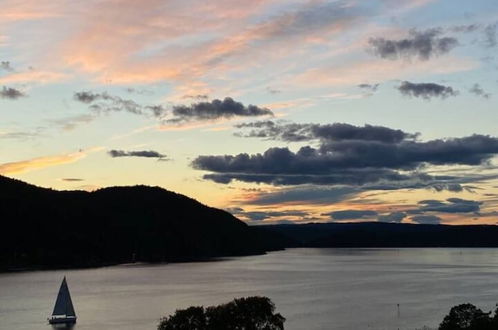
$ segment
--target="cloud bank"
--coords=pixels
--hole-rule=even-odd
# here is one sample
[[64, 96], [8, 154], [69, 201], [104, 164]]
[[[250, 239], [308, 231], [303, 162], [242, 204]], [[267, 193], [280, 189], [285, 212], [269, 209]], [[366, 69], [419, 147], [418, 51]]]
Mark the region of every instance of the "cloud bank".
[[430, 100], [432, 98], [439, 98], [444, 99], [448, 97], [458, 95], [458, 92], [449, 86], [440, 85], [435, 83], [413, 83], [408, 81], [404, 81], [398, 88], [398, 89], [402, 95]]
[[0, 98], [14, 100], [21, 98], [26, 96], [26, 94], [17, 89], [10, 87], [3, 86], [1, 90], [0, 91]]
[[425, 166], [458, 165], [480, 166], [488, 163], [498, 152], [498, 138], [484, 135], [473, 135], [465, 137], [418, 141], [418, 135], [385, 127], [366, 125], [362, 127], [345, 124], [332, 124], [328, 125], [287, 123], [279, 124], [269, 121], [237, 125], [242, 129], [249, 129], [248, 133], [241, 133], [240, 136], [267, 138], [292, 142], [311, 141], [319, 146], [304, 146], [295, 151], [285, 147], [273, 147], [262, 153], [254, 154], [241, 153], [236, 155], [200, 155], [191, 162], [194, 169], [212, 172], [204, 175], [205, 179], [225, 184], [235, 180], [244, 182], [263, 183], [275, 185], [348, 185], [380, 190], [411, 188], [431, 188], [437, 191], [446, 190], [458, 192], [464, 189], [460, 184], [465, 178], [445, 175], [429, 175], [423, 172]]
[[206, 120], [213, 120], [222, 118], [243, 117], [269, 116], [273, 116], [273, 112], [267, 108], [263, 108], [253, 105], [248, 105], [246, 106], [241, 103], [236, 101], [229, 97], [227, 97], [222, 100], [216, 99], [210, 102], [200, 102], [189, 105], [178, 105], [173, 107], [172, 112], [173, 118], [168, 121], [171, 122], [182, 122]]
[[458, 45], [458, 39], [451, 37], [441, 37], [442, 29], [430, 29], [423, 31], [411, 30], [406, 38], [403, 39], [393, 40], [382, 38], [370, 38], [369, 43], [374, 54], [384, 59], [389, 59], [393, 60], [400, 59], [408, 59], [417, 58], [421, 60], [427, 60], [433, 57], [442, 55], [449, 52]]
[[114, 158], [125, 157], [134, 157], [153, 158], [157, 158], [163, 160], [167, 158], [167, 156], [156, 151], [149, 150], [137, 151], [112, 150], [110, 150], [109, 152], [108, 150], [108, 155]]

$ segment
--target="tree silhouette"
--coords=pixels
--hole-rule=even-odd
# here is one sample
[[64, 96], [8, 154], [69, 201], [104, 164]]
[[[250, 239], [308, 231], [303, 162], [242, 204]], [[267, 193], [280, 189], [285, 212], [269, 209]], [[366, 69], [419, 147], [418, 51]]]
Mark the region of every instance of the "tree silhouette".
[[222, 329], [245, 330], [283, 330], [284, 326], [285, 318], [278, 313], [274, 314], [275, 306], [269, 298], [256, 296], [252, 297], [242, 298], [235, 299], [228, 303], [217, 306], [212, 306], [205, 309], [202, 307], [193, 307], [183, 310], [178, 310], [172, 315], [161, 320], [157, 330], [218, 330]]
[[178, 310], [171, 316], [161, 319], [160, 324], [158, 327], [158, 330], [201, 330], [206, 329], [207, 323], [205, 311], [203, 307], [193, 307], [195, 306], [182, 310]]
[[[438, 330], [491, 330], [496, 329], [496, 322], [493, 326], [493, 320], [490, 316], [491, 312], [486, 313], [479, 309], [475, 306], [467, 303], [468, 304], [463, 304], [453, 307], [440, 325]], [[496, 320], [496, 313], [494, 318]]]

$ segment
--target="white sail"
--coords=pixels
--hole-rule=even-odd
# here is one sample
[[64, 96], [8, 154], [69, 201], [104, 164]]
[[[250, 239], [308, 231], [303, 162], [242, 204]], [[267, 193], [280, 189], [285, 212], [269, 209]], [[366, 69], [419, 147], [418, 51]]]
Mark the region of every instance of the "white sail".
[[59, 316], [74, 317], [76, 316], [72, 302], [69, 290], [67, 284], [65, 276], [61, 284], [55, 305], [52, 315], [55, 316]]

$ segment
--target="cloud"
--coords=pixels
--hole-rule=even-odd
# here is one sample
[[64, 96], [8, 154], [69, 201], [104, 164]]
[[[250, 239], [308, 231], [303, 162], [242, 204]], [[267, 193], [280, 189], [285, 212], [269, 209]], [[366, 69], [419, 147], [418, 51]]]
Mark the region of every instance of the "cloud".
[[270, 148], [262, 154], [249, 155], [245, 154], [217, 156], [200, 156], [193, 161], [194, 168], [216, 172], [227, 173], [280, 174], [332, 174], [335, 170], [383, 168], [402, 169], [414, 169], [425, 163], [440, 165], [460, 164], [465, 165], [477, 165], [482, 164], [498, 153], [498, 138], [481, 135], [474, 135], [469, 137], [435, 140], [424, 142], [409, 141], [398, 143], [384, 143], [377, 141], [350, 140], [325, 143], [318, 149], [308, 146], [302, 147], [296, 153], [286, 148]]
[[87, 156], [87, 153], [98, 149], [92, 149], [85, 151], [81, 151], [73, 153], [59, 155], [53, 156], [47, 156], [35, 158], [27, 160], [0, 164], [0, 174], [5, 175], [22, 173], [38, 169], [54, 166], [71, 163], [75, 162]]
[[0, 69], [1, 69], [8, 72], [13, 72], [14, 70], [9, 61], [1, 61], [0, 64]]
[[443, 57], [438, 58], [434, 58], [429, 61], [416, 59], [404, 61], [387, 61], [383, 59], [354, 60], [333, 65], [315, 67], [295, 76], [290, 82], [301, 88], [332, 86], [356, 86], [367, 81], [376, 81], [380, 82], [398, 79], [412, 79], [415, 77], [423, 77], [429, 72], [432, 74], [447, 74], [456, 72], [469, 71], [479, 67], [481, 63], [469, 58]]
[[407, 38], [396, 40], [391, 40], [383, 38], [370, 38], [369, 43], [374, 54], [384, 59], [389, 59], [393, 60], [400, 59], [406, 59], [417, 58], [421, 60], [427, 60], [433, 57], [445, 54], [458, 45], [458, 40], [452, 37], [439, 37], [442, 33], [442, 29], [430, 29], [423, 31], [411, 30]]
[[323, 214], [322, 215], [330, 216], [333, 220], [349, 220], [360, 219], [371, 218], [377, 216], [377, 212], [376, 211], [368, 210], [342, 210], [340, 211], [335, 211]]
[[422, 98], [426, 100], [429, 100], [434, 97], [438, 97], [444, 99], [450, 96], [455, 96], [459, 93], [449, 86], [440, 85], [435, 83], [415, 83], [404, 81], [398, 88], [402, 95], [413, 97]]
[[44, 129], [40, 127], [32, 131], [22, 131], [0, 132], [0, 139], [18, 139], [22, 140], [35, 138], [40, 136], [40, 135], [43, 130]]
[[78, 178], [62, 178], [59, 180], [67, 182], [79, 182], [84, 181], [84, 179]]
[[0, 83], [3, 84], [21, 83], [38, 84], [59, 82], [65, 79], [68, 75], [61, 73], [57, 72], [45, 71], [40, 71], [32, 69], [23, 72], [19, 72], [13, 71], [6, 75], [0, 77]]
[[233, 180], [276, 185], [300, 185], [304, 184], [325, 185], [351, 185], [386, 190], [409, 188], [430, 188], [436, 190], [463, 191], [462, 178], [453, 176], [431, 176], [420, 171], [427, 165], [465, 165], [476, 166], [485, 164], [498, 153], [498, 138], [482, 135], [432, 140], [421, 142], [414, 138], [418, 135], [382, 127], [366, 125], [362, 127], [345, 124], [320, 125], [316, 124], [277, 124], [268, 121], [242, 124], [237, 126], [243, 128], [255, 128], [245, 136], [267, 137], [289, 141], [310, 141], [319, 143], [319, 147], [303, 146], [295, 152], [286, 147], [273, 147], [261, 153], [251, 155], [244, 153], [233, 155], [199, 156], [192, 161], [192, 168], [212, 172], [204, 175], [205, 179], [226, 184]]
[[307, 187], [302, 187], [283, 189], [271, 192], [260, 192], [252, 196], [248, 199], [244, 200], [244, 203], [254, 205], [269, 205], [290, 203], [293, 204], [300, 203], [325, 204], [336, 203], [350, 198], [356, 195], [360, 190], [356, 188], [343, 186], [341, 187], [323, 187], [309, 186]]
[[[241, 216], [251, 221], [262, 221], [267, 220], [273, 218], [280, 218], [284, 217], [293, 218], [297, 217], [302, 218], [308, 216], [309, 214], [308, 212], [300, 211], [247, 211], [247, 212], [240, 209], [240, 211], [231, 212], [237, 216]], [[231, 210], [234, 211], [234, 209]]]
[[182, 122], [206, 120], [213, 120], [222, 118], [243, 117], [250, 117], [270, 115], [273, 116], [273, 112], [267, 108], [263, 108], [253, 105], [244, 106], [242, 103], [236, 101], [229, 97], [222, 100], [216, 99], [210, 102], [201, 102], [190, 105], [178, 105], [173, 107], [172, 112], [173, 118], [168, 121], [173, 122]]
[[464, 190], [471, 191], [472, 189], [468, 187], [462, 186], [461, 184], [455, 183], [435, 183], [430, 186], [430, 188], [438, 192], [444, 191], [457, 192], [461, 192]]
[[[106, 92], [98, 93], [88, 91], [74, 92], [74, 99], [79, 102], [89, 105], [90, 109], [97, 113], [116, 112], [123, 111], [138, 115], [150, 115], [174, 126], [172, 128], [178, 127], [180, 125], [191, 122], [208, 121], [219, 119], [229, 119], [233, 117], [251, 117], [269, 115], [274, 115], [271, 110], [253, 105], [246, 106], [228, 97], [222, 100], [216, 99], [209, 102], [205, 101], [200, 102], [189, 105], [174, 105], [170, 111], [161, 105], [142, 105], [132, 100], [122, 98], [118, 96], [111, 95]], [[200, 97], [204, 95], [196, 95]]]
[[84, 114], [82, 115], [78, 115], [56, 119], [50, 120], [51, 123], [65, 131], [70, 131], [76, 128], [78, 125], [92, 122], [95, 118], [95, 115]]
[[80, 92], [76, 92], [73, 97], [76, 101], [84, 103], [89, 105], [90, 109], [98, 113], [115, 112], [119, 112], [123, 111], [138, 115], [152, 115], [155, 117], [160, 118], [164, 116], [167, 110], [161, 105], [141, 105], [132, 100], [122, 98], [118, 96], [111, 95], [106, 92], [98, 93], [87, 91], [82, 91]]
[[442, 219], [440, 217], [433, 215], [415, 215], [417, 216], [412, 216], [411, 219], [414, 222], [420, 224], [440, 224]]
[[482, 202], [457, 198], [449, 198], [446, 203], [438, 200], [424, 200], [419, 202], [420, 208], [416, 211], [426, 212], [431, 211], [435, 212], [448, 213], [462, 213], [479, 212]]
[[203, 100], [207, 100], [209, 98], [208, 95], [204, 94], [201, 94], [189, 95], [188, 94], [181, 97], [184, 99], [190, 99]]
[[477, 24], [470, 24], [466, 25], [458, 25], [450, 27], [448, 30], [452, 32], [459, 33], [469, 33], [474, 32], [480, 29], [481, 29], [481, 25]]
[[484, 31], [485, 35], [485, 45], [488, 47], [494, 47], [498, 45], [497, 34], [497, 30], [498, 24], [494, 23], [496, 24], [487, 25]]
[[109, 156], [110, 156], [114, 158], [121, 157], [136, 157], [153, 158], [157, 158], [161, 160], [163, 160], [167, 158], [167, 156], [156, 151], [149, 150], [139, 151], [131, 151], [116, 150], [112, 150], [108, 151]]
[[408, 215], [404, 212], [394, 212], [387, 214], [378, 216], [378, 221], [381, 222], [399, 223]]
[[362, 127], [343, 123], [325, 124], [306, 124], [268, 121], [260, 121], [235, 125], [235, 127], [243, 130], [250, 129], [248, 132], [239, 132], [235, 135], [242, 137], [252, 137], [265, 138], [290, 142], [306, 141], [313, 140], [330, 141], [353, 140], [366, 140], [393, 143], [415, 138], [418, 134], [410, 134], [397, 129], [393, 129], [382, 126], [365, 125]]
[[234, 173], [223, 173], [205, 174], [202, 178], [219, 183], [227, 184], [235, 180], [243, 182], [269, 184], [277, 186], [314, 184], [315, 185], [346, 185], [368, 187], [369, 189], [382, 190], [390, 190], [416, 188], [425, 188], [430, 186], [430, 182], [423, 182], [430, 179], [421, 178], [419, 175], [409, 175], [401, 174], [395, 171], [384, 169], [355, 169], [345, 170], [337, 169], [331, 174], [290, 174], [278, 173], [270, 174], [266, 173], [256, 174]]
[[282, 92], [281, 90], [270, 87], [267, 87], [266, 90], [269, 94], [274, 94], [272, 95], [278, 94]]
[[358, 84], [358, 88], [359, 88], [365, 91], [365, 96], [372, 96], [378, 89], [380, 85], [379, 83], [375, 84], [371, 84], [363, 83], [362, 84]]
[[488, 99], [491, 97], [491, 94], [486, 92], [480, 85], [476, 83], [469, 89], [469, 92], [475, 95], [483, 98]]
[[74, 99], [80, 102], [82, 102], [88, 104], [100, 99], [113, 99], [106, 93], [102, 93], [102, 94], [90, 92], [91, 91], [84, 91], [80, 92], [76, 92], [74, 95]]
[[0, 91], [0, 98], [9, 99], [13, 100], [21, 98], [26, 96], [26, 94], [17, 89], [9, 87], [3, 86], [3, 87]]
[[359, 84], [358, 87], [364, 89], [371, 90], [369, 91], [373, 91], [375, 92], [378, 88], [380, 84], [371, 84], [361, 83], [363, 84]]

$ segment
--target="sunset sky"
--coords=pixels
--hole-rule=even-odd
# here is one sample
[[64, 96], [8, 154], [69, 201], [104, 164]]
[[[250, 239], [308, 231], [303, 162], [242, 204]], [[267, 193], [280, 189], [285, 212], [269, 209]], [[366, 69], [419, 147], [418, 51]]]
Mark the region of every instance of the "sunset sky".
[[45, 187], [90, 190], [117, 185], [156, 185], [187, 195], [209, 205], [225, 209], [251, 224], [298, 222], [369, 221], [463, 224], [498, 224], [498, 2], [494, 0], [254, 0], [250, 1], [230, 0], [108, 0], [68, 1], [58, 0], [3, 0], [0, 16], [0, 174]]

